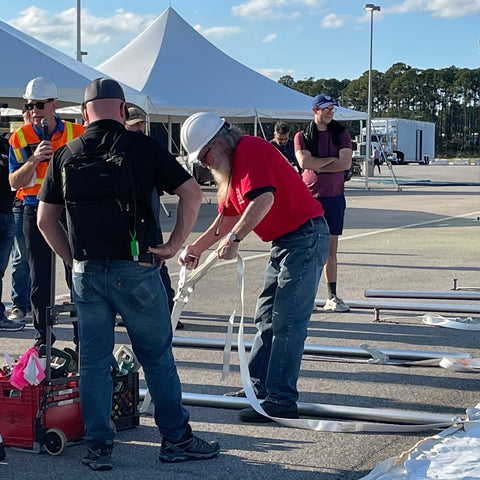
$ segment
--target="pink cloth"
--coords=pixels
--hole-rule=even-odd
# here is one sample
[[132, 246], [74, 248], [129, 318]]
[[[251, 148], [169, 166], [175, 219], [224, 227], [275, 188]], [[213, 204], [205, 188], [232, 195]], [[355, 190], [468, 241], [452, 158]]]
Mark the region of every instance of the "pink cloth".
[[[35, 347], [32, 347], [21, 356], [17, 364], [14, 366], [10, 380], [11, 384], [18, 389], [21, 390], [26, 386], [30, 384], [37, 385], [45, 378], [45, 374], [38, 360], [39, 356]], [[32, 360], [30, 359], [33, 354], [35, 365], [37, 371], [33, 379], [30, 371], [27, 376], [30, 380], [29, 382], [25, 377], [25, 370], [27, 366], [32, 367]]]

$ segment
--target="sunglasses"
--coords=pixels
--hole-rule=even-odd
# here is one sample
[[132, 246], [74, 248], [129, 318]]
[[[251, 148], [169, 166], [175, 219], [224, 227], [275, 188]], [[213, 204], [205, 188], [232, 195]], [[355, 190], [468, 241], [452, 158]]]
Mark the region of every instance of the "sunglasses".
[[204, 166], [207, 160], [207, 158], [212, 148], [213, 147], [209, 147], [206, 152], [202, 157], [203, 158], [198, 158], [198, 159], [202, 165], [203, 166]]
[[30, 111], [34, 110], [35, 107], [40, 110], [43, 110], [46, 104], [50, 103], [54, 101], [53, 97], [52, 99], [48, 99], [48, 100], [44, 102], [28, 103], [24, 105], [24, 107], [26, 111]]

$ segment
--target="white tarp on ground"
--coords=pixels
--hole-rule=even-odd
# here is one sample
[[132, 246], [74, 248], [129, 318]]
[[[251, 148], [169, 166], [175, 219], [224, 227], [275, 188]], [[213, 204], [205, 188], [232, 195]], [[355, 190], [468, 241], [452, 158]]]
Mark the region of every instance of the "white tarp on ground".
[[[0, 101], [8, 103], [10, 108], [21, 108], [25, 102], [22, 96], [29, 81], [36, 76], [44, 76], [51, 79], [57, 85], [59, 106], [79, 104], [83, 101], [84, 90], [91, 80], [103, 76], [100, 72], [12, 27], [0, 20], [0, 62], [2, 66], [0, 78]], [[145, 95], [124, 84], [127, 101], [144, 109], [149, 109], [149, 100]]]
[[[233, 59], [213, 45], [178, 15], [174, 8], [168, 8], [151, 26], [111, 58], [95, 68], [151, 97], [157, 115], [153, 117], [152, 121], [166, 121], [169, 116], [171, 121], [177, 122], [198, 111], [210, 111], [228, 119], [237, 118], [247, 118], [295, 120], [311, 120], [313, 116], [311, 109], [312, 98], [282, 85], [258, 73]], [[367, 118], [366, 113], [340, 108], [334, 117], [338, 120], [358, 120]]]
[[458, 427], [451, 427], [438, 435], [424, 439], [407, 452], [398, 457], [393, 457], [383, 462], [376, 467], [366, 476], [360, 480], [478, 480], [480, 476], [480, 403], [474, 408], [467, 410], [467, 417], [471, 420]]

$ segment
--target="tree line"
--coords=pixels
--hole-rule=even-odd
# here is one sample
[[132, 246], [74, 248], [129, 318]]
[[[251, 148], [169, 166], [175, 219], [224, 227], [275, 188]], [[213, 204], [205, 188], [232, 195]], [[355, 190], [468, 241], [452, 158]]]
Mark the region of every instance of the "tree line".
[[[480, 69], [459, 68], [452, 66], [438, 70], [414, 68], [403, 63], [396, 63], [384, 72], [372, 69], [372, 117], [404, 118], [431, 122], [435, 123], [437, 156], [480, 156]], [[323, 93], [331, 95], [344, 107], [366, 112], [368, 107], [368, 70], [355, 80], [318, 79], [310, 78], [295, 81], [291, 75], [282, 76], [278, 82], [288, 87], [311, 96]]]

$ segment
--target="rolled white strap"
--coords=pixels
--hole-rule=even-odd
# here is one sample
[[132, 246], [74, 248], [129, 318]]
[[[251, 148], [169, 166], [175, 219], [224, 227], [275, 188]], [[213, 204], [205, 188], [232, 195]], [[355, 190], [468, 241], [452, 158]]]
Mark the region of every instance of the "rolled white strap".
[[[196, 284], [205, 276], [211, 267], [218, 262], [217, 252], [213, 251], [209, 255], [204, 263], [195, 269], [187, 276], [187, 270], [185, 264], [180, 268], [177, 292], [174, 298], [175, 303], [172, 311], [171, 318], [172, 332], [174, 332], [177, 326], [181, 314], [185, 305], [188, 301], [190, 296], [193, 292]], [[184, 250], [179, 257], [185, 260], [186, 256], [186, 250]]]

